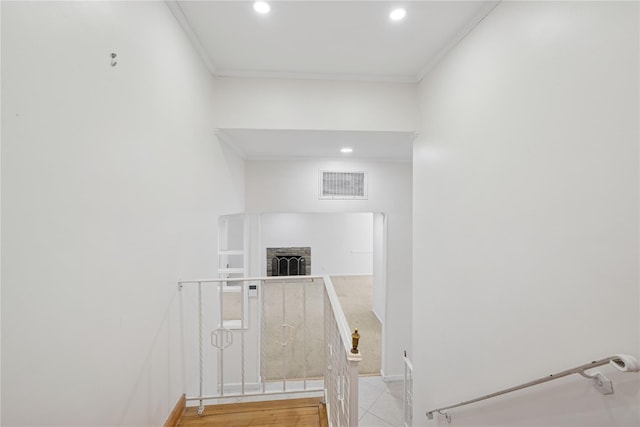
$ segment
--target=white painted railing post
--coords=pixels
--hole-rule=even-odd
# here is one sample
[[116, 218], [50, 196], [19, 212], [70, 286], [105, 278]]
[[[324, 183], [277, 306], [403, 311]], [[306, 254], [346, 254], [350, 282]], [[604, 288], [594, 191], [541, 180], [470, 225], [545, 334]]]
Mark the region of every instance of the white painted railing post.
[[359, 364], [362, 359], [360, 352], [356, 353], [357, 354], [350, 353], [348, 357], [349, 386], [349, 403], [348, 401], [349, 409], [349, 427], [358, 427], [358, 419], [359, 411], [358, 402], [359, 368]]

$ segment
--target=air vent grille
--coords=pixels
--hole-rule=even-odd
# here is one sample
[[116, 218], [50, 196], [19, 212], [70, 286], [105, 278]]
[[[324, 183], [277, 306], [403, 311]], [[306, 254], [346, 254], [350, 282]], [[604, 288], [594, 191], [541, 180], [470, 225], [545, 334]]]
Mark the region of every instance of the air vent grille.
[[320, 176], [320, 192], [319, 197], [322, 199], [367, 199], [367, 177], [365, 172], [349, 172], [321, 171]]

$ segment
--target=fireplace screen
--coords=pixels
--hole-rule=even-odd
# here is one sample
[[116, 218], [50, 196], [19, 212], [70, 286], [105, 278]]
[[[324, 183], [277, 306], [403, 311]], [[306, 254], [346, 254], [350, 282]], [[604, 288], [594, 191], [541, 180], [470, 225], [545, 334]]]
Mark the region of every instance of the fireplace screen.
[[305, 269], [306, 263], [305, 257], [297, 256], [283, 255], [285, 256], [275, 256], [272, 260], [272, 268], [273, 276], [284, 276], [305, 275], [306, 267]]
[[266, 258], [267, 276], [286, 276], [307, 275], [311, 274], [311, 247], [282, 247], [280, 248], [267, 248]]

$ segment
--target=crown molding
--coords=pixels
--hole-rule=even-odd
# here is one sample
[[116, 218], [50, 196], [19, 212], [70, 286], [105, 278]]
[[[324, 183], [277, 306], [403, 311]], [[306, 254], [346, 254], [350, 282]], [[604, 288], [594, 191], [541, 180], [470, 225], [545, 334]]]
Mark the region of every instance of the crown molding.
[[284, 79], [313, 80], [354, 81], [396, 83], [405, 83], [414, 84], [418, 82], [415, 76], [409, 75], [354, 74], [336, 73], [314, 73], [283, 71], [250, 70], [217, 68], [207, 53], [180, 6], [178, 0], [165, 0], [164, 2], [172, 13], [212, 75], [218, 77], [261, 78]]
[[488, 2], [480, 11], [477, 15], [472, 18], [467, 25], [463, 27], [461, 31], [447, 44], [434, 55], [421, 69], [415, 79], [416, 82], [420, 82], [445, 56], [463, 40], [503, 1], [501, 0]]
[[411, 164], [413, 160], [412, 156], [408, 158], [389, 158], [372, 156], [372, 157], [361, 156], [351, 157], [323, 156], [319, 157], [307, 156], [250, 156], [244, 159], [244, 160], [252, 162], [268, 162], [289, 161], [322, 162], [365, 163], [365, 162], [374, 163]]
[[163, 0], [172, 13], [212, 75], [218, 77], [259, 78], [313, 80], [352, 81], [369, 82], [415, 84], [420, 82], [449, 52], [463, 40], [500, 4], [502, 0], [489, 1], [469, 23], [446, 45], [424, 65], [416, 75], [353, 74], [341, 73], [313, 73], [289, 71], [278, 71], [233, 69], [217, 68], [207, 53], [180, 6], [178, 0]]
[[175, 18], [187, 36], [206, 66], [209, 71], [214, 76], [216, 72], [216, 68], [211, 59], [208, 55], [203, 47], [199, 38], [193, 30], [179, 4], [179, 1], [175, 0], [165, 0], [164, 2], [172, 13]]
[[415, 76], [409, 75], [390, 75], [368, 74], [325, 73], [312, 73], [300, 72], [278, 71], [243, 70], [239, 69], [217, 69], [215, 73], [217, 77], [259, 78], [287, 79], [306, 80], [326, 80], [349, 81], [375, 82], [396, 83], [403, 83], [414, 84], [418, 82]]

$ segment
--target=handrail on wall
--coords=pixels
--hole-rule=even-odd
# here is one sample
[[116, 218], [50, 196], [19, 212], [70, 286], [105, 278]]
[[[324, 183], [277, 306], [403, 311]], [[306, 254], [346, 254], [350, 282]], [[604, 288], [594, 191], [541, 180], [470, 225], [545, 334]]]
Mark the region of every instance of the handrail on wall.
[[586, 378], [591, 379], [595, 388], [603, 394], [613, 394], [613, 387], [611, 381], [599, 372], [590, 373], [586, 373], [585, 370], [604, 365], [611, 364], [620, 371], [625, 372], [640, 372], [640, 363], [633, 356], [620, 354], [620, 355], [611, 356], [567, 370], [516, 386], [473, 399], [456, 404], [427, 411], [426, 415], [428, 419], [433, 419], [435, 411], [445, 416], [447, 421], [451, 423], [451, 417], [449, 413], [443, 411], [467, 405], [533, 386], [567, 376], [573, 374], [579, 374]]

